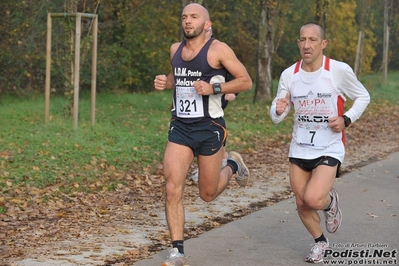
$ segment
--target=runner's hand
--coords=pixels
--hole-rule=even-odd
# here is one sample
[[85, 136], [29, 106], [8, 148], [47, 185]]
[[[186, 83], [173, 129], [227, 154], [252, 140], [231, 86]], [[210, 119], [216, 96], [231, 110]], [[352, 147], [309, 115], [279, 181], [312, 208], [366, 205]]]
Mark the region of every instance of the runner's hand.
[[237, 96], [233, 93], [228, 93], [230, 94], [225, 94], [225, 100], [229, 101], [233, 101], [236, 97]]
[[198, 95], [211, 95], [213, 94], [213, 90], [212, 85], [204, 81], [200, 80], [193, 82], [193, 85]]
[[290, 93], [287, 92], [285, 98], [278, 98], [276, 102], [276, 113], [277, 115], [281, 115], [286, 109], [290, 104]]
[[345, 122], [343, 117], [339, 116], [336, 116], [329, 119], [329, 123], [328, 126], [335, 132], [340, 132], [344, 130], [345, 128]]
[[164, 90], [166, 87], [167, 80], [167, 76], [165, 75], [157, 75], [154, 80], [154, 86], [156, 90]]

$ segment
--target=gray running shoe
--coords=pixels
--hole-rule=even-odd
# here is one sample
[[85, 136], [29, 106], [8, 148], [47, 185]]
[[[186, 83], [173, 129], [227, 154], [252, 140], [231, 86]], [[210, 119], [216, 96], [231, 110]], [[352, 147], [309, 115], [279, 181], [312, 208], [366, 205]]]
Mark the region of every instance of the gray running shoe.
[[325, 221], [326, 228], [329, 233], [334, 233], [337, 231], [341, 224], [342, 220], [342, 213], [338, 206], [339, 200], [338, 193], [333, 187], [328, 194], [334, 199], [332, 199], [333, 203], [332, 206], [329, 211], [324, 211]]
[[329, 247], [329, 242], [327, 238], [327, 242], [323, 241], [318, 242], [314, 244], [310, 251], [310, 253], [306, 256], [305, 261], [311, 263], [319, 263], [323, 261], [323, 257], [326, 249]]
[[172, 248], [168, 257], [168, 259], [160, 266], [189, 266], [188, 261], [185, 255], [180, 253], [179, 253], [177, 248]]
[[190, 177], [187, 178], [191, 181], [198, 182], [198, 169], [196, 169], [192, 174]]
[[249, 169], [248, 168], [245, 164], [240, 154], [237, 152], [232, 151], [232, 152], [229, 153], [229, 157], [228, 159], [234, 160], [238, 165], [238, 170], [237, 170], [235, 179], [240, 187], [244, 187], [248, 184], [250, 177]]
[[[189, 181], [198, 182], [198, 168], [194, 171], [193, 171], [192, 175], [188, 177], [188, 179]], [[226, 166], [227, 164], [227, 157], [226, 159], [222, 159], [222, 168]]]

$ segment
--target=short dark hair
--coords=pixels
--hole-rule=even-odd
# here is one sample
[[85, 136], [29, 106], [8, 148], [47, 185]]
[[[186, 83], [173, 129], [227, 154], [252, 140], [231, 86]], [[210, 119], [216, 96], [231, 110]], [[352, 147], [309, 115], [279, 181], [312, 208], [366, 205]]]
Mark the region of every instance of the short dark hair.
[[309, 22], [307, 23], [303, 25], [302, 25], [301, 29], [306, 26], [314, 25], [315, 26], [319, 27], [320, 31], [320, 35], [324, 41], [326, 38], [326, 36], [325, 31], [323, 27], [317, 23], [313, 22]]

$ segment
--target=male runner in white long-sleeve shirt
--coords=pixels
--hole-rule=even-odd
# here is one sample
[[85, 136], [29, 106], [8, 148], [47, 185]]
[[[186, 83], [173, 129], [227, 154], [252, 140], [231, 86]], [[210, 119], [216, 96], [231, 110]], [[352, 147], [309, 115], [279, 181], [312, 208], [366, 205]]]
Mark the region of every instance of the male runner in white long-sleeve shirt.
[[[345, 138], [343, 130], [360, 117], [371, 100], [369, 94], [363, 85], [359, 82], [350, 66], [345, 63], [333, 60], [323, 55], [323, 51], [328, 44], [323, 27], [313, 23], [309, 23], [302, 26], [300, 30], [300, 36], [297, 42], [302, 60], [283, 71], [279, 82], [277, 95], [272, 104], [270, 111], [271, 120], [275, 123], [281, 122], [288, 113], [292, 104], [295, 111], [293, 133], [289, 151], [290, 171], [290, 183], [296, 198], [298, 214], [303, 224], [316, 241], [305, 261], [313, 263], [322, 262], [324, 252], [330, 243], [324, 235], [320, 225], [320, 217], [317, 210], [324, 210], [326, 228], [329, 233], [335, 233], [341, 224], [342, 214], [338, 206], [338, 193], [333, 187], [335, 178], [344, 159], [345, 151]], [[354, 101], [353, 105], [344, 114], [344, 104], [346, 100], [345, 95]]]

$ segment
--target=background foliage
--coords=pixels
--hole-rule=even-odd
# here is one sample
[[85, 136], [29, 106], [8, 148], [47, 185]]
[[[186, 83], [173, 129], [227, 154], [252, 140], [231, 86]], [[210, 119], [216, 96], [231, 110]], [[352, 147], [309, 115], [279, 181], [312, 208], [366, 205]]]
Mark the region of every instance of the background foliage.
[[[171, 0], [76, 0], [78, 12], [99, 14], [99, 33], [97, 91], [127, 90], [131, 92], [152, 91], [154, 74], [169, 72], [169, 48], [172, 43], [180, 40], [180, 25], [181, 1]], [[0, 41], [0, 83], [0, 94], [9, 93], [28, 96], [34, 93], [44, 93], [47, 14], [65, 12], [69, 1], [63, 0], [26, 0], [22, 1], [2, 0], [0, 4], [0, 33], [2, 37]], [[261, 1], [243, 0], [204, 0], [203, 4], [210, 12], [215, 36], [230, 45], [248, 69], [253, 79], [256, 77], [258, 28]], [[304, 23], [315, 20], [317, 0], [283, 0], [279, 2], [280, 9], [274, 25], [275, 29], [277, 49], [273, 57], [273, 77], [277, 79], [281, 71], [299, 58], [296, 43], [299, 27]], [[325, 53], [336, 59], [344, 61], [353, 67], [355, 59], [359, 26], [359, 18], [356, 0], [323, 0], [328, 2], [327, 24], [326, 28], [329, 45]], [[67, 76], [70, 57], [68, 49], [69, 34], [74, 28], [74, 18], [53, 19], [52, 74], [52, 92], [62, 95], [68, 92], [65, 80]], [[375, 0], [368, 8], [368, 13], [362, 71], [366, 73], [381, 71], [382, 58], [384, 0]], [[90, 90], [91, 52], [91, 20], [83, 20], [82, 47], [81, 90]], [[399, 70], [399, 51], [394, 48], [398, 45], [399, 25], [399, 7], [391, 4], [390, 17], [390, 70]]]

